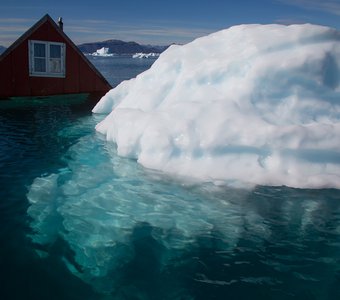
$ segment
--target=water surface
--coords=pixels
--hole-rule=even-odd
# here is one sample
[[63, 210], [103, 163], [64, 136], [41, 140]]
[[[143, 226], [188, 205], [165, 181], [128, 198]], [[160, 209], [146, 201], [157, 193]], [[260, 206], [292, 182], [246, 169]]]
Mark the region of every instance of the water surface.
[[[89, 113], [96, 100], [85, 95], [52, 98], [18, 99], [0, 102], [0, 299], [340, 299], [340, 191], [335, 189], [319, 190], [292, 189], [285, 187], [257, 187], [252, 190], [237, 189], [192, 183], [180, 178], [173, 178], [144, 169], [133, 160], [118, 157], [113, 145], [107, 144], [93, 128], [99, 119]], [[98, 66], [113, 85], [136, 74], [136, 64], [141, 64], [145, 70], [152, 63], [125, 58], [99, 58]]]

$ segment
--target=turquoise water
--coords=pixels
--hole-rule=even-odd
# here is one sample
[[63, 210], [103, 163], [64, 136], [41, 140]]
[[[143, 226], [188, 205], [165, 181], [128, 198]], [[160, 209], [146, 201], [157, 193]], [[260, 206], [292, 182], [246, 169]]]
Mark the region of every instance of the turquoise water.
[[[236, 189], [198, 184], [143, 169], [135, 161], [118, 157], [112, 145], [108, 144], [93, 130], [100, 117], [90, 115], [90, 111], [96, 100], [83, 95], [47, 99], [17, 99], [0, 103], [0, 288], [0, 299], [340, 299], [340, 191], [332, 189], [322, 190], [307, 190], [282, 187], [257, 187], [252, 190]], [[130, 75], [135, 77], [136, 66], [146, 69], [151, 65], [149, 61], [116, 58], [100, 62], [112, 84]]]

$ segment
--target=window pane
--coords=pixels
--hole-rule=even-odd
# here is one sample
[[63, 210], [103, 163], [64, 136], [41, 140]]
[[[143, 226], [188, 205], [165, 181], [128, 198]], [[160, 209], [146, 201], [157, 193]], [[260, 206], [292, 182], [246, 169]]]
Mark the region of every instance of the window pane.
[[38, 43], [34, 43], [34, 56], [37, 57], [46, 57], [45, 44]]
[[50, 57], [53, 58], [60, 58], [61, 56], [61, 46], [59, 45], [50, 45]]
[[46, 63], [44, 58], [35, 58], [34, 61], [34, 71], [37, 72], [46, 72]]
[[44, 41], [39, 41], [29, 40], [29, 68], [30, 76], [47, 77], [65, 77], [65, 44], [56, 42]]
[[50, 60], [49, 67], [49, 71], [52, 73], [61, 73], [61, 59], [50, 59], [49, 62]]

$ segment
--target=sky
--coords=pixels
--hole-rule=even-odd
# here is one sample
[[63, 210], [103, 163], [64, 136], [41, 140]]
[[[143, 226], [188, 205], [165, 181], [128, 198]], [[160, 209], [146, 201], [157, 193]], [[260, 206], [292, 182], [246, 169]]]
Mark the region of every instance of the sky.
[[234, 25], [256, 23], [264, 24], [273, 23], [285, 24], [310, 23], [324, 25], [340, 29], [340, 0], [222, 0], [126, 0], [102, 0], [98, 1], [90, 0], [30, 0], [0, 0], [0, 45], [7, 47], [11, 44], [36, 22], [47, 13], [55, 20], [63, 16], [64, 32], [77, 44], [115, 39], [126, 41], [134, 41], [142, 44], [163, 45], [174, 43], [184, 44], [196, 38]]

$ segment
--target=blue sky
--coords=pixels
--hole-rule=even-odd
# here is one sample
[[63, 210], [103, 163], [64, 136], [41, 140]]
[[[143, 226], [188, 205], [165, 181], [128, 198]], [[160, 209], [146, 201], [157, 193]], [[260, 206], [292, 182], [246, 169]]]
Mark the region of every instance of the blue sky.
[[165, 1], [157, 0], [104, 0], [98, 1], [90, 0], [31, 0], [17, 0], [5, 1], [0, 2], [0, 45], [8, 46], [38, 20], [47, 13], [55, 20], [62, 15], [64, 22], [64, 29], [67, 34], [76, 44], [111, 39], [120, 39], [126, 41], [134, 41], [144, 44], [164, 45], [171, 43], [186, 43], [198, 37], [235, 25], [245, 23], [279, 23], [283, 24], [300, 23], [309, 23], [320, 24], [340, 29], [340, 0], [192, 0], [169, 0]]

